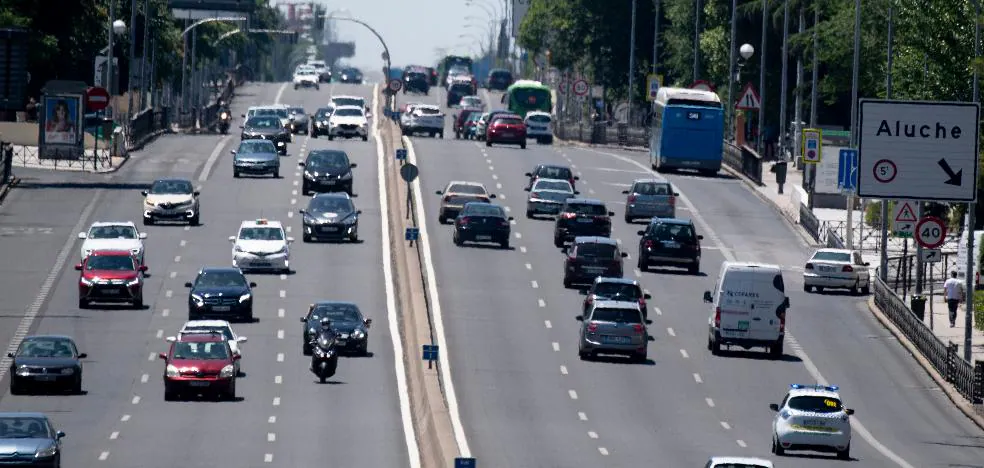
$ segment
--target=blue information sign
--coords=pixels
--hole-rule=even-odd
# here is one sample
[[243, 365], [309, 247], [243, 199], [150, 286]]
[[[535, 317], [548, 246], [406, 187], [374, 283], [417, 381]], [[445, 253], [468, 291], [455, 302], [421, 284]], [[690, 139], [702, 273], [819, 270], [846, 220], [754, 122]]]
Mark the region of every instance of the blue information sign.
[[844, 191], [853, 191], [857, 189], [858, 151], [854, 149], [841, 149], [839, 153], [838, 178], [838, 188]]
[[405, 240], [410, 241], [414, 241], [418, 240], [419, 236], [419, 228], [413, 227], [407, 227], [405, 233]]
[[461, 457], [455, 459], [454, 468], [476, 468], [476, 458], [459, 458]]
[[407, 158], [407, 150], [403, 148], [399, 148], [395, 150], [396, 155], [395, 153], [396, 160], [406, 160]]
[[438, 360], [438, 353], [439, 349], [438, 345], [429, 345], [425, 344], [423, 347], [423, 359], [426, 361], [434, 361]]

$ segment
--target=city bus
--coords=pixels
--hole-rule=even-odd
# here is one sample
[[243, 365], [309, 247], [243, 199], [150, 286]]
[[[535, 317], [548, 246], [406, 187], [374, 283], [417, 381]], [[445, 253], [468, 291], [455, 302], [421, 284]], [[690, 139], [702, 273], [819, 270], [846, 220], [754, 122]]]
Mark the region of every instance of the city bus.
[[501, 100], [508, 110], [523, 117], [530, 111], [541, 111], [549, 113], [552, 111], [552, 101], [550, 88], [538, 81], [526, 80], [517, 80], [507, 88]]
[[469, 57], [449, 55], [442, 60], [439, 65], [440, 82], [442, 85], [446, 85], [449, 72], [452, 68], [459, 67], [465, 67], [471, 74], [473, 71], [473, 60]]
[[722, 102], [718, 95], [713, 92], [692, 89], [663, 87], [658, 90], [655, 102], [650, 141], [650, 163], [652, 168], [660, 172], [676, 169], [692, 169], [706, 175], [716, 174], [722, 166], [724, 130]]

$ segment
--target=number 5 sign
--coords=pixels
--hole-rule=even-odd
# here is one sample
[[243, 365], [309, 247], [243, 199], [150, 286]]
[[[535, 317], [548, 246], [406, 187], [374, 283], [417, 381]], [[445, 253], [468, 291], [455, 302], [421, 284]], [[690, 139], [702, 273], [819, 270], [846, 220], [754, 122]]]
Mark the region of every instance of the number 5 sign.
[[920, 246], [929, 249], [934, 249], [940, 246], [944, 243], [946, 234], [946, 228], [942, 219], [935, 217], [929, 216], [921, 219], [917, 224], [915, 228], [915, 239]]

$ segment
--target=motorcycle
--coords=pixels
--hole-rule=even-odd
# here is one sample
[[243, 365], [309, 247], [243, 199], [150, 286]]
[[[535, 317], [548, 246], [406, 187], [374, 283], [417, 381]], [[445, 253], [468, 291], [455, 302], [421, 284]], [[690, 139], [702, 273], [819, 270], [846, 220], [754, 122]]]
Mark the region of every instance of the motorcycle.
[[312, 342], [312, 347], [313, 351], [311, 361], [311, 371], [319, 378], [321, 383], [324, 383], [336, 373], [338, 362], [337, 343], [334, 334], [330, 337], [320, 336]]
[[231, 117], [228, 111], [223, 110], [219, 115], [219, 119], [218, 126], [221, 134], [228, 134], [230, 126], [230, 121]]

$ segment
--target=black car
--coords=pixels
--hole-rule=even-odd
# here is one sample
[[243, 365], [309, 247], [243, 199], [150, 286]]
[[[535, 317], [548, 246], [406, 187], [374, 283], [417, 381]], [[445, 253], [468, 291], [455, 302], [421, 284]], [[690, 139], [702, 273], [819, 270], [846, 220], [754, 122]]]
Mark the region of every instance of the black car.
[[307, 314], [299, 320], [303, 323], [302, 338], [302, 354], [311, 356], [312, 350], [309, 343], [317, 336], [321, 328], [321, 319], [328, 318], [331, 322], [331, 327], [338, 335], [337, 344], [340, 350], [362, 355], [368, 354], [368, 333], [373, 319], [364, 317], [356, 304], [350, 302], [328, 301], [322, 301], [311, 305]]
[[616, 241], [607, 237], [585, 236], [575, 238], [572, 245], [565, 247], [566, 256], [564, 264], [564, 274], [563, 283], [564, 287], [569, 288], [576, 284], [590, 284], [599, 276], [618, 278], [623, 277], [623, 258], [627, 257], [627, 253], [621, 252]]
[[302, 186], [302, 194], [307, 195], [313, 192], [319, 193], [330, 192], [343, 192], [353, 195], [353, 168], [357, 167], [357, 163], [351, 163], [345, 151], [321, 149], [309, 151], [305, 161], [297, 163], [304, 168]]
[[358, 242], [358, 227], [361, 210], [357, 210], [348, 194], [341, 192], [333, 193], [320, 193], [311, 198], [306, 209], [298, 210], [302, 216], [303, 230], [303, 242], [309, 242], [316, 240], [348, 240], [352, 242]]
[[487, 80], [487, 89], [505, 91], [509, 86], [513, 84], [514, 80], [512, 73], [508, 70], [502, 69], [494, 69], [490, 71]]
[[467, 82], [455, 82], [448, 88], [446, 102], [446, 107], [451, 107], [459, 104], [462, 98], [466, 96], [470, 96], [475, 94], [474, 86]]
[[418, 93], [426, 95], [429, 93], [430, 84], [429, 83], [429, 78], [423, 70], [413, 70], [406, 73], [405, 74], [403, 89], [404, 94], [411, 93]]
[[15, 352], [6, 354], [8, 358], [12, 358], [10, 369], [10, 393], [16, 395], [22, 394], [29, 389], [54, 388], [78, 394], [82, 392], [82, 360], [87, 357], [87, 353], [79, 353], [76, 343], [71, 337], [54, 335], [40, 335], [25, 337]]
[[504, 210], [501, 206], [489, 203], [477, 202], [466, 203], [454, 221], [453, 243], [461, 247], [465, 242], [488, 243], [497, 243], [503, 248], [509, 248], [512, 217], [507, 216]]
[[359, 84], [363, 84], [363, 75], [361, 71], [357, 68], [349, 67], [341, 70], [339, 78], [340, 82], [344, 83]]
[[582, 307], [582, 313], [588, 315], [591, 307], [595, 301], [626, 301], [638, 303], [644, 318], [648, 318], [648, 309], [647, 300], [651, 299], [651, 295], [644, 292], [639, 282], [631, 279], [600, 276], [596, 278], [588, 289], [582, 289], [581, 293], [586, 296]]
[[566, 180], [570, 182], [571, 186], [576, 190], [576, 182], [580, 178], [573, 173], [570, 167], [559, 165], [539, 164], [530, 172], [524, 173], [529, 179], [526, 189], [531, 189], [537, 180], [541, 178]]
[[329, 128], [328, 123], [334, 108], [332, 107], [324, 107], [318, 109], [313, 116], [310, 125], [310, 136], [315, 139], [321, 135], [328, 135], [328, 130]]
[[234, 178], [239, 178], [242, 174], [257, 175], [263, 175], [268, 174], [275, 178], [279, 178], [280, 166], [280, 157], [272, 141], [263, 140], [242, 140], [239, 146], [236, 150], [230, 150], [233, 155], [233, 172]]
[[279, 154], [283, 155], [287, 155], [287, 146], [291, 139], [291, 134], [289, 130], [283, 126], [280, 118], [274, 115], [252, 116], [241, 126], [242, 130], [241, 137], [242, 140], [256, 139], [263, 139], [273, 141]]
[[576, 198], [571, 198], [566, 200], [564, 205], [556, 218], [554, 232], [554, 243], [556, 247], [562, 247], [576, 237], [581, 236], [591, 236], [610, 237], [612, 228], [610, 216], [614, 216], [614, 212], [608, 211], [604, 202], [596, 199]]
[[701, 249], [700, 242], [704, 236], [696, 234], [696, 230], [692, 221], [688, 219], [670, 218], [653, 218], [647, 229], [638, 231], [640, 236], [637, 266], [640, 271], [648, 271], [651, 266], [669, 266], [686, 268], [690, 274], [697, 274], [700, 270]]
[[248, 322], [253, 322], [253, 301], [252, 288], [258, 286], [253, 282], [249, 282], [240, 269], [229, 267], [208, 267], [200, 270], [194, 281], [185, 283], [185, 287], [190, 288], [188, 300], [189, 314], [189, 320], [198, 320], [207, 318], [230, 319]]
[[45, 414], [36, 412], [2, 412], [0, 418], [0, 466], [11, 467], [30, 467], [61, 468], [61, 439], [65, 437], [65, 432], [55, 429], [51, 421]]

